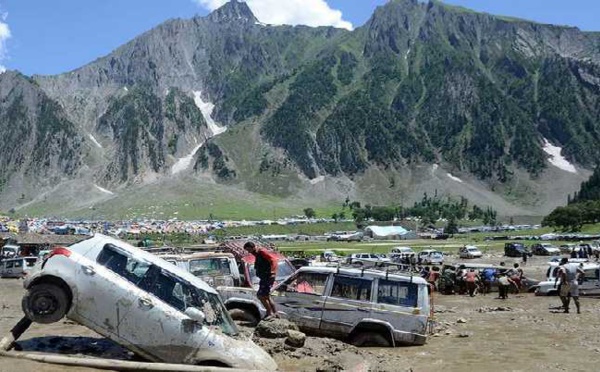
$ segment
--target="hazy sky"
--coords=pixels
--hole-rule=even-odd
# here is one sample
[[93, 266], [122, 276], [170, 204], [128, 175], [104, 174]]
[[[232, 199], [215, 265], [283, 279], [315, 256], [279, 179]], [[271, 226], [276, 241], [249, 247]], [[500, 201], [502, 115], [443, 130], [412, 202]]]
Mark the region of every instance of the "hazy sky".
[[[25, 74], [54, 74], [72, 70], [106, 54], [138, 35], [170, 18], [189, 18], [195, 15], [205, 15], [228, 0], [0, 0], [0, 67], [19, 70]], [[377, 6], [384, 4], [388, 0], [246, 0], [257, 17], [263, 22], [273, 24], [291, 24], [330, 25], [349, 29], [358, 27], [365, 23]], [[444, 0], [444, 2], [494, 14], [507, 15], [548, 23], [575, 26], [587, 31], [600, 31], [600, 0]]]

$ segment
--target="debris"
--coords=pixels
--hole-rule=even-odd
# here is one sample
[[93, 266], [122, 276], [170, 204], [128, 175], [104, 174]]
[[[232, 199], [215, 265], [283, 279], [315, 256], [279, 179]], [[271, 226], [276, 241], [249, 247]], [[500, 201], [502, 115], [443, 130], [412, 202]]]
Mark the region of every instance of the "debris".
[[456, 323], [467, 323], [467, 320], [464, 318], [461, 318], [457, 319]]
[[261, 321], [257, 326], [255, 332], [259, 337], [270, 338], [283, 338], [288, 337], [288, 330], [292, 330], [297, 331], [299, 330], [297, 325], [287, 320], [283, 319], [273, 318], [273, 319]]
[[288, 329], [287, 332], [287, 336], [285, 340], [285, 344], [289, 346], [291, 346], [297, 348], [303, 347], [306, 339], [306, 335], [304, 333], [290, 329]]

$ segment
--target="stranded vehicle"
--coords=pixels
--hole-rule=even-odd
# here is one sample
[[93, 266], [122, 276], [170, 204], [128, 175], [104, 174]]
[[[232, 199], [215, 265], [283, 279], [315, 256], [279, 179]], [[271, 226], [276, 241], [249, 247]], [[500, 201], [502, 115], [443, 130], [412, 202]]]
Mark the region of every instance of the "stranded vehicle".
[[22, 278], [26, 276], [29, 270], [31, 270], [35, 265], [37, 261], [37, 257], [33, 256], [34, 257], [19, 257], [7, 259], [0, 261], [0, 278]]
[[[596, 296], [600, 295], [600, 288], [599, 273], [600, 265], [597, 263], [570, 261], [565, 266], [571, 275], [574, 276], [578, 266], [582, 263], [582, 267], [585, 273], [585, 277], [583, 281], [579, 286], [579, 292], [580, 296]], [[559, 263], [555, 262], [550, 262], [546, 274], [546, 280], [538, 283], [535, 287], [535, 294], [541, 296], [558, 295], [558, 287], [560, 283], [560, 280], [557, 281], [557, 275], [559, 267]]]
[[35, 322], [46, 324], [57, 322], [65, 316], [93, 330], [151, 361], [199, 365], [224, 366], [247, 369], [274, 370], [278, 367], [269, 355], [251, 341], [239, 336], [237, 328], [216, 291], [200, 279], [160, 258], [124, 242], [99, 234], [66, 248], [56, 248], [27, 278], [24, 283], [27, 292], [22, 301], [23, 310], [28, 318]]
[[[271, 295], [276, 304], [279, 315], [289, 319], [299, 325], [302, 330], [315, 334], [343, 339], [357, 346], [380, 346], [421, 345], [426, 342], [430, 313], [428, 283], [420, 277], [401, 274], [393, 274], [378, 270], [323, 267], [303, 267], [272, 290]], [[254, 300], [255, 311], [265, 312], [259, 302]]]
[[[221, 250], [233, 254], [237, 262], [240, 275], [240, 282], [239, 286], [219, 286], [217, 289], [232, 317], [237, 320], [242, 320], [252, 325], [257, 324], [259, 320], [265, 316], [266, 312], [260, 312], [254, 304], [257, 301], [256, 292], [258, 288], [259, 279], [254, 268], [255, 257], [243, 249], [244, 241], [231, 241], [220, 244], [219, 248]], [[260, 247], [268, 250], [269, 254], [276, 258], [278, 263], [275, 283], [279, 283], [295, 272], [296, 269], [288, 259], [280, 253], [274, 250], [267, 244], [254, 241]]]
[[159, 257], [187, 271], [206, 282], [212, 287], [225, 286], [239, 286], [241, 281], [240, 274], [236, 260], [233, 254], [225, 252], [214, 252], [198, 252], [192, 253], [159, 255]]

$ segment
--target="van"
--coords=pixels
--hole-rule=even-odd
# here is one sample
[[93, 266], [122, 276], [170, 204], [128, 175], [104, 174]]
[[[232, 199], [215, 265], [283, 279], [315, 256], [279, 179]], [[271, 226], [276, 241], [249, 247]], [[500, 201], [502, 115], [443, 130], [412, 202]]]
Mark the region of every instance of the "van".
[[34, 267], [37, 261], [37, 257], [17, 257], [3, 260], [0, 264], [0, 278], [21, 278], [25, 276], [27, 271]]
[[6, 245], [0, 248], [0, 259], [13, 258], [19, 256], [20, 252], [20, 248], [18, 245], [6, 244]]

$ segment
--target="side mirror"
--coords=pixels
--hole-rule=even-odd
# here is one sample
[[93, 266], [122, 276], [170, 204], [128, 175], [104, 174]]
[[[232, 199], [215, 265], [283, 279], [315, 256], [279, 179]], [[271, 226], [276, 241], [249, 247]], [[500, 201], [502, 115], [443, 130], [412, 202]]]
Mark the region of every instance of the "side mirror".
[[201, 325], [204, 322], [205, 318], [205, 314], [200, 310], [194, 307], [188, 307], [184, 312], [185, 316], [186, 315], [192, 320]]

